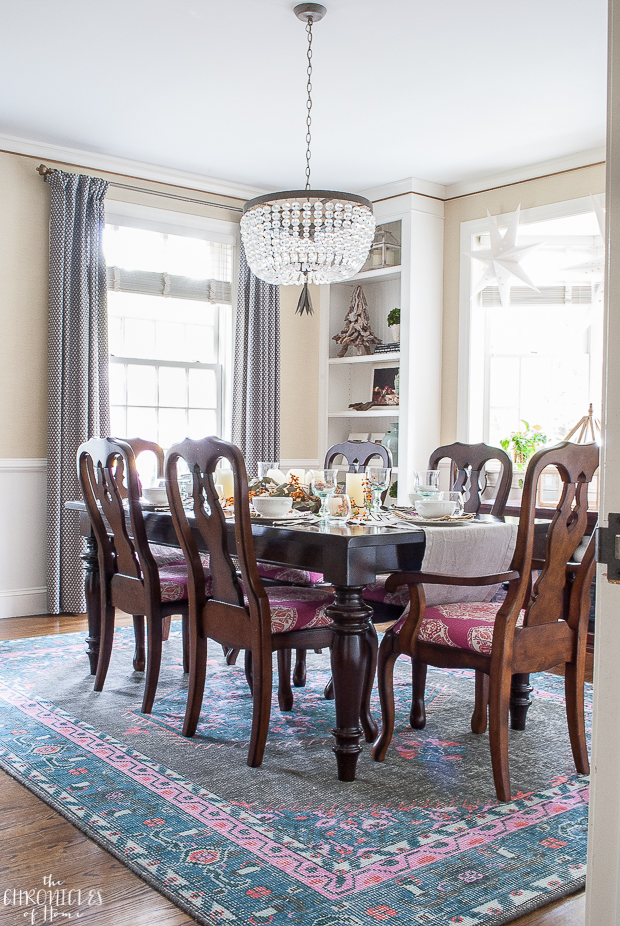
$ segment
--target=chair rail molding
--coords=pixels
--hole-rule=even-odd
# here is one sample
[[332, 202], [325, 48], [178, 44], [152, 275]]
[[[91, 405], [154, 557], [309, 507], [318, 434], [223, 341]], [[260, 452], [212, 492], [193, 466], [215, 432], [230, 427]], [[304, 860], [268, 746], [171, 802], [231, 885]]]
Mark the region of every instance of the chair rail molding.
[[47, 462], [46, 458], [0, 458], [0, 517], [9, 530], [5, 530], [0, 551], [0, 619], [43, 614], [47, 613], [46, 564], [46, 536]]

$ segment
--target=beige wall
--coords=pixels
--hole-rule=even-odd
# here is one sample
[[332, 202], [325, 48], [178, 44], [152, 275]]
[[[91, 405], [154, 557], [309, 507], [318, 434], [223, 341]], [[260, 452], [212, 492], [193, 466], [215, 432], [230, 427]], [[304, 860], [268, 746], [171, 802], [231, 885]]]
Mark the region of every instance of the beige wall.
[[486, 217], [487, 208], [492, 216], [513, 211], [520, 205], [522, 209], [575, 199], [604, 192], [606, 167], [602, 164], [561, 173], [556, 175], [503, 187], [450, 200], [445, 203], [444, 262], [443, 364], [442, 383], [442, 421], [441, 436], [442, 444], [456, 439], [459, 298], [460, 250], [460, 226], [462, 222]]
[[287, 460], [292, 459], [315, 460], [318, 454], [319, 348], [319, 286], [309, 286], [314, 310], [312, 317], [305, 314], [301, 317], [294, 312], [300, 295], [300, 286], [284, 286], [280, 288], [281, 310], [281, 459]]
[[[0, 356], [0, 458], [45, 458], [47, 453], [47, 357], [49, 187], [35, 170], [41, 159], [0, 152], [0, 317], [1, 321]], [[151, 195], [110, 188], [107, 198], [151, 206], [172, 211], [238, 222], [240, 213]], [[102, 172], [46, 161], [47, 165], [85, 174], [101, 176], [112, 181], [135, 183], [148, 189], [154, 189], [227, 203], [233, 202], [228, 198]]]

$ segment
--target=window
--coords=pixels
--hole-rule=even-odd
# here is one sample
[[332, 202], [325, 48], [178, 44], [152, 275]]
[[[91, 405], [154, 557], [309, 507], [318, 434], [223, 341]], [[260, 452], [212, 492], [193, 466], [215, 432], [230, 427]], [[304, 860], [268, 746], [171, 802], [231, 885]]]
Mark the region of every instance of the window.
[[111, 427], [114, 436], [140, 437], [156, 441], [164, 448], [187, 437], [199, 438], [211, 434], [227, 436], [225, 423], [229, 415], [232, 341], [231, 294], [233, 252], [232, 235], [218, 235], [228, 241], [196, 236], [196, 230], [144, 228], [122, 223], [135, 220], [109, 214], [104, 239], [108, 279]]
[[[497, 287], [489, 286], [472, 296], [483, 266], [474, 260], [462, 259], [461, 346], [460, 355], [459, 438], [468, 441], [483, 440], [493, 445], [523, 427], [522, 421], [541, 426], [551, 444], [563, 439], [593, 404], [596, 418], [601, 416], [603, 303], [600, 287], [604, 260], [603, 243], [592, 199], [558, 204], [522, 212], [517, 245], [537, 244], [536, 248], [523, 258], [521, 265], [540, 292], [512, 281], [510, 304], [502, 308]], [[462, 251], [472, 251], [490, 246], [486, 221], [462, 223]]]

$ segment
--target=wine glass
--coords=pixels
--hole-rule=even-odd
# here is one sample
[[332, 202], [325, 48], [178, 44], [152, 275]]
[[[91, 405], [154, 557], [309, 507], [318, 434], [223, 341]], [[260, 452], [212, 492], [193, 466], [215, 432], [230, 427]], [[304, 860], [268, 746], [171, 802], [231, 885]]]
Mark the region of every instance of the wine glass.
[[312, 485], [312, 489], [314, 494], [321, 499], [322, 504], [319, 513], [320, 520], [325, 521], [329, 520], [330, 513], [327, 503], [327, 499], [335, 494], [337, 487], [337, 469], [313, 470]]
[[391, 469], [382, 467], [368, 466], [365, 471], [365, 477], [372, 496], [371, 514], [378, 515], [381, 509], [381, 494], [388, 489], [390, 483]]
[[417, 494], [423, 498], [431, 498], [435, 496], [439, 493], [439, 482], [440, 470], [430, 470], [428, 471], [419, 471], [415, 473], [415, 489]]

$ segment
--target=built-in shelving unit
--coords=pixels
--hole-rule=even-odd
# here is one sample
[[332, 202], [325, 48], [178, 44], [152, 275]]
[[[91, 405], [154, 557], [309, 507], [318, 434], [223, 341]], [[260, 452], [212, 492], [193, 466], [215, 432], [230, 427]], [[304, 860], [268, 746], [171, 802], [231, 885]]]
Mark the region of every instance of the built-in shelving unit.
[[[363, 270], [348, 281], [321, 287], [321, 347], [322, 416], [319, 458], [332, 445], [348, 439], [350, 433], [376, 435], [387, 433], [393, 422], [399, 422], [399, 500], [404, 503], [413, 487], [413, 470], [426, 468], [429, 454], [440, 442], [443, 203], [410, 193], [375, 203], [375, 214], [379, 225], [387, 225], [400, 244], [401, 265]], [[400, 350], [360, 356], [351, 348], [343, 358], [337, 356], [342, 346], [332, 338], [342, 330], [354, 289], [362, 284], [373, 333], [386, 344], [392, 340], [387, 324], [388, 312], [397, 307], [401, 309]], [[377, 368], [397, 369], [400, 403], [357, 411], [348, 407], [353, 404], [372, 401], [373, 376]], [[421, 352], [413, 348], [419, 343], [426, 345]]]

